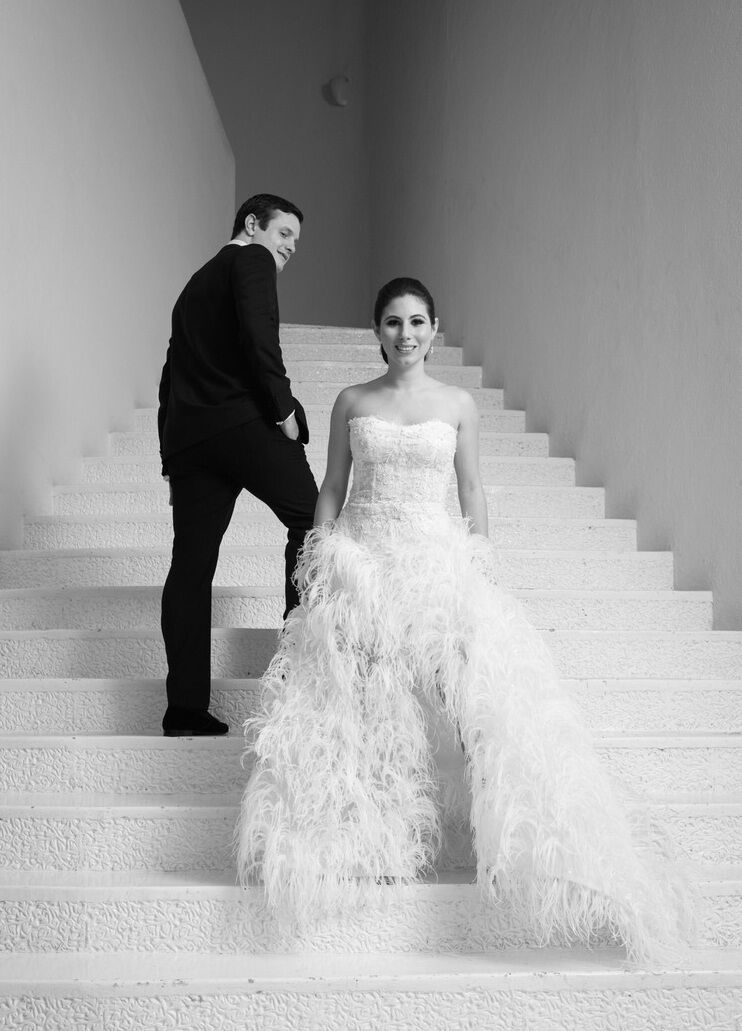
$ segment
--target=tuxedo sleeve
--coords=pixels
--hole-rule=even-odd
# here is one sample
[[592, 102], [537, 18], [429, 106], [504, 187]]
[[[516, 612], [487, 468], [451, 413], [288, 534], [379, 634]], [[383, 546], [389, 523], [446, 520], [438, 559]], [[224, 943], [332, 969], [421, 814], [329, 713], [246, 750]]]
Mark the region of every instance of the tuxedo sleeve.
[[[165, 364], [162, 371], [158, 395], [158, 431], [161, 460], [162, 458], [164, 428], [167, 415], [167, 411], [170, 392], [170, 382], [171, 378], [170, 369], [170, 357], [172, 342], [171, 340], [168, 347]], [[162, 460], [162, 474], [166, 475], [164, 460]]]
[[232, 268], [232, 281], [238, 319], [240, 343], [256, 383], [268, 405], [273, 421], [277, 423], [286, 419], [294, 408], [290, 383], [282, 358], [280, 343], [275, 261], [270, 252], [260, 244], [240, 248]]

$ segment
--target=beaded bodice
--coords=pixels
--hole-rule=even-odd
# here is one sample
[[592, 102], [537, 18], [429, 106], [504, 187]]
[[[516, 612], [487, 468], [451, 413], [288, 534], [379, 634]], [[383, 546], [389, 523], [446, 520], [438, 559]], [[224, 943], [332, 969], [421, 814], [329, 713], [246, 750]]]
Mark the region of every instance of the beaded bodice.
[[374, 416], [359, 416], [349, 420], [350, 442], [354, 468], [351, 490], [339, 523], [354, 536], [365, 538], [376, 534], [397, 536], [401, 533], [429, 533], [446, 532], [450, 525], [446, 504], [458, 434], [453, 426], [438, 419], [403, 426]]

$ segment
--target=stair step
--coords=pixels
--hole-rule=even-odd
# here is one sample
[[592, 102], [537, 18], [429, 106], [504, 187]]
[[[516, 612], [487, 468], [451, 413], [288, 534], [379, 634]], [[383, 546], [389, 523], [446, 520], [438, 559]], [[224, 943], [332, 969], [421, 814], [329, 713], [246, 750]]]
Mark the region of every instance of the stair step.
[[[310, 345], [333, 346], [333, 347], [349, 345], [372, 347], [378, 355], [379, 341], [370, 327], [307, 326], [308, 325], [285, 323], [280, 326], [280, 338], [282, 350], [298, 345], [306, 346]], [[444, 332], [440, 330], [436, 336], [434, 345], [435, 353], [460, 352], [461, 348], [446, 345], [446, 337]]]
[[[219, 796], [157, 796], [128, 798], [120, 792], [113, 796], [87, 798], [83, 795], [19, 798], [7, 797], [0, 805], [0, 870], [154, 870], [177, 871], [233, 869], [232, 842], [238, 804], [220, 792]], [[742, 800], [715, 801], [674, 801], [649, 803], [650, 807], [665, 824], [681, 854], [695, 864], [742, 865]]]
[[[379, 342], [372, 336], [373, 342], [338, 342], [334, 343], [318, 342], [281, 342], [283, 358], [289, 374], [293, 377], [292, 369], [295, 363], [312, 362], [328, 362], [372, 364], [378, 367], [383, 364], [380, 354]], [[463, 366], [463, 348], [440, 346], [436, 340], [432, 355], [429, 356], [427, 367], [436, 378], [438, 366]]]
[[[497, 552], [496, 573], [498, 583], [505, 590], [671, 590], [673, 585], [672, 552], [589, 552], [504, 549]], [[117, 549], [79, 549], [52, 551], [26, 550], [0, 552], [0, 581], [8, 588], [163, 585], [170, 567], [171, 548], [121, 548]], [[278, 586], [283, 584], [284, 574], [283, 548], [263, 545], [254, 547], [221, 548], [214, 585]]]
[[[712, 595], [708, 592], [652, 591], [521, 591], [513, 592], [520, 600], [530, 622], [539, 629], [571, 629], [712, 630]], [[111, 587], [37, 588], [0, 591], [0, 626], [7, 630], [16, 629], [127, 629], [160, 627], [160, 587]], [[216, 627], [274, 627], [280, 624], [285, 603], [282, 588], [214, 587], [212, 599], [212, 625]]]
[[[574, 460], [565, 458], [505, 457], [484, 457], [479, 460], [483, 484], [506, 486], [570, 486], [574, 484], [575, 474]], [[89, 483], [131, 484], [162, 483], [160, 458], [109, 457], [105, 458], [84, 458], [82, 466], [82, 482]], [[318, 453], [310, 449], [307, 454], [310, 466], [318, 482], [323, 478], [326, 464], [326, 452]]]
[[[170, 510], [142, 515], [102, 515], [44, 516], [25, 520], [24, 548], [36, 550], [85, 548], [89, 549], [145, 547], [166, 547], [172, 544], [172, 515]], [[495, 548], [627, 551], [636, 551], [636, 523], [632, 520], [504, 518], [489, 518], [489, 538]], [[284, 544], [287, 530], [266, 506], [262, 509], [233, 516], [223, 542], [224, 547]]]
[[[375, 379], [384, 374], [386, 368], [380, 355], [377, 350], [376, 357], [370, 361], [357, 361], [343, 362], [338, 360], [324, 361], [313, 360], [301, 361], [292, 357], [285, 364], [292, 383], [292, 390], [299, 399], [311, 396], [311, 388], [316, 385], [336, 385], [335, 394], [344, 387], [350, 384], [365, 382]], [[471, 366], [444, 364], [438, 364], [429, 372], [433, 378], [442, 383], [476, 389], [482, 389], [482, 368], [478, 366]]]
[[[167, 738], [160, 735], [121, 736], [117, 735], [66, 736], [14, 735], [0, 737], [0, 792], [41, 793], [65, 792], [150, 794], [161, 796], [186, 792], [216, 796], [219, 792], [240, 793], [250, 769], [241, 763], [245, 743], [239, 733], [220, 738]], [[607, 768], [631, 788], [646, 797], [669, 796], [676, 798], [742, 793], [742, 736], [725, 734], [704, 736], [667, 735], [616, 735], [595, 737], [596, 748]], [[449, 768], [446, 756], [442, 780], [463, 779], [463, 769]]]
[[[474, 869], [441, 873], [437, 879], [391, 889], [385, 886], [379, 903], [344, 919], [327, 919], [309, 932], [296, 931], [275, 920], [265, 906], [262, 887], [238, 888], [233, 872], [137, 873], [88, 873], [83, 884], [78, 872], [51, 872], [54, 878], [30, 872], [0, 871], [0, 931], [4, 952], [62, 954], [85, 950], [95, 955], [121, 951], [224, 954], [241, 953], [252, 958], [269, 953], [343, 953], [352, 934], [353, 953], [365, 953], [369, 959], [380, 953], [471, 953], [536, 947], [535, 936], [515, 921], [506, 909], [486, 904], [476, 886]], [[694, 946], [702, 948], [742, 948], [742, 871], [736, 869], [733, 880], [705, 880], [699, 883], [699, 931]], [[607, 933], [595, 940], [596, 946], [616, 946]], [[556, 938], [551, 947], [569, 944]]]
[[[479, 408], [479, 422], [480, 432], [521, 433], [525, 431], [525, 412], [520, 410], [502, 409], [503, 399], [501, 391], [489, 390], [487, 396], [488, 406]], [[335, 396], [325, 401], [311, 403], [304, 397], [300, 398], [305, 406], [311, 438], [314, 434], [325, 436], [329, 433], [330, 415]], [[135, 409], [133, 415], [133, 431], [148, 434], [157, 438], [157, 407], [152, 405]]]
[[[543, 634], [560, 675], [565, 678], [657, 677], [739, 679], [742, 675], [742, 633], [726, 632], [553, 631]], [[164, 647], [158, 630], [101, 631], [75, 630], [47, 630], [43, 631], [4, 631], [0, 633], [0, 667], [4, 678], [32, 677], [112, 677], [141, 678], [162, 677], [165, 669]], [[270, 629], [213, 629], [212, 634], [212, 676], [225, 678], [261, 676], [275, 650], [276, 633]]]
[[[327, 362], [327, 368], [321, 373], [314, 363], [307, 363], [309, 367], [291, 376], [291, 388], [294, 395], [304, 406], [327, 405], [332, 406], [339, 392], [352, 383], [363, 382], [380, 376], [386, 370], [381, 360], [379, 364], [366, 366], [355, 363], [345, 366]], [[462, 386], [473, 398], [480, 412], [503, 409], [503, 390], [481, 386], [481, 368], [472, 366], [438, 366], [433, 377], [443, 383]], [[153, 400], [143, 407], [156, 407]]]
[[[495, 457], [549, 457], [549, 439], [547, 434], [539, 433], [491, 433], [485, 432], [480, 434], [480, 454], [482, 458]], [[109, 434], [109, 456], [114, 457], [151, 457], [159, 454], [159, 443], [156, 433], [132, 432], [116, 432]], [[313, 429], [308, 451], [316, 457], [322, 458], [327, 454], [328, 440], [327, 433], [317, 434]]]
[[[604, 488], [519, 486], [499, 487], [484, 485], [489, 517], [553, 518], [599, 519], [604, 516], [605, 498]], [[77, 484], [52, 488], [53, 511], [58, 515], [112, 515], [162, 513], [169, 513], [167, 485], [161, 480], [157, 484], [139, 485]], [[265, 506], [244, 490], [237, 499], [235, 515], [265, 511]], [[455, 491], [449, 497], [449, 511], [457, 512]]]
[[[21, 678], [0, 680], [0, 733], [77, 734], [132, 734], [159, 733], [166, 702], [163, 680]], [[564, 680], [561, 685], [575, 698], [589, 727], [596, 733], [700, 733], [729, 732], [742, 733], [742, 680], [625, 679], [621, 680], [588, 679]], [[212, 680], [212, 711], [228, 722], [235, 733], [256, 707], [257, 681], [244, 679]]]
[[207, 954], [70, 953], [62, 957], [33, 954], [8, 957], [0, 983], [1, 1007], [16, 1015], [17, 1027], [52, 1027], [57, 1031], [78, 1031], [83, 1027], [114, 1027], [120, 1031], [169, 1026], [197, 1031], [218, 1028], [245, 1028], [280, 1031], [346, 1031], [350, 1028], [444, 1028], [448, 1031], [505, 1031], [519, 1027], [543, 1031], [613, 1031], [618, 1026], [644, 1031], [682, 1028], [692, 1031], [733, 1028], [742, 1003], [738, 972], [742, 956], [737, 952], [696, 951], [677, 969], [658, 972], [630, 971], [620, 950], [595, 952], [577, 948], [563, 951], [542, 949], [456, 955], [332, 955], [271, 955], [251, 957], [247, 969], [244, 955], [214, 956]]

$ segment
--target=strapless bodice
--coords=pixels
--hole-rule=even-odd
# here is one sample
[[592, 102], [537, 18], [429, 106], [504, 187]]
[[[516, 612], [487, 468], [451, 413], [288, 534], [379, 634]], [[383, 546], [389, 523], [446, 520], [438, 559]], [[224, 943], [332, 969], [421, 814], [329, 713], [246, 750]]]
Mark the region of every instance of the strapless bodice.
[[353, 534], [360, 530], [367, 539], [369, 532], [397, 535], [401, 532], [429, 533], [446, 532], [450, 527], [450, 520], [446, 512], [446, 501], [451, 480], [457, 437], [457, 430], [447, 422], [435, 419], [406, 425], [390, 422], [374, 416], [358, 416], [349, 420], [350, 443], [353, 460], [353, 483], [338, 524]]

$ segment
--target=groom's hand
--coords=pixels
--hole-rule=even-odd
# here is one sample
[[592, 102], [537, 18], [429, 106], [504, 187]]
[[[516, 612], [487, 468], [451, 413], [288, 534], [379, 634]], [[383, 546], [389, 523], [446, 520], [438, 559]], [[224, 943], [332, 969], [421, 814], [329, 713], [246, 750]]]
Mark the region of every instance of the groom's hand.
[[295, 414], [292, 413], [284, 422], [280, 424], [280, 428], [287, 437], [293, 441], [298, 441], [300, 433]]

